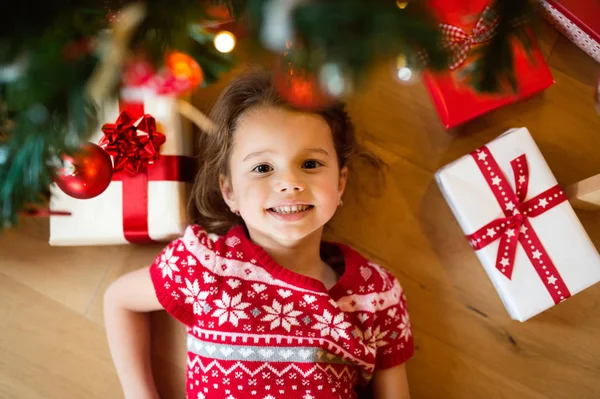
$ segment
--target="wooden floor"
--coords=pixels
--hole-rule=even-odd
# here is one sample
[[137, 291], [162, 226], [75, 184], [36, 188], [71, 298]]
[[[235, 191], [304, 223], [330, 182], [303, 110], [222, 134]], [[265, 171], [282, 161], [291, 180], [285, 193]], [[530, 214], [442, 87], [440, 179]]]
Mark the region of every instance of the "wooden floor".
[[[395, 272], [407, 293], [417, 349], [408, 367], [412, 396], [416, 399], [493, 398], [526, 399], [600, 398], [600, 285], [594, 286], [556, 307], [522, 324], [511, 320], [435, 185], [433, 174], [440, 167], [469, 152], [512, 127], [528, 126], [560, 184], [567, 185], [600, 172], [600, 117], [594, 110], [593, 85], [600, 74], [600, 66], [551, 28], [544, 25], [542, 45], [557, 83], [540, 96], [499, 110], [451, 132], [443, 131], [423, 85], [403, 86], [393, 80], [389, 65], [381, 65], [372, 72], [368, 85], [350, 100], [351, 112], [366, 143], [391, 165], [385, 189], [372, 180], [369, 168], [358, 168], [340, 211], [331, 225], [330, 238], [343, 240]], [[66, 248], [48, 246], [48, 220], [24, 219], [18, 228], [0, 234], [0, 398], [39, 399], [120, 398], [119, 384], [110, 359], [103, 329], [101, 299], [106, 286], [124, 272], [148, 265], [164, 245]], [[165, 399], [184, 397], [185, 332], [163, 312], [153, 314], [154, 359], [158, 383]], [[595, 244], [600, 248], [600, 213], [578, 211], [578, 215]], [[234, 71], [222, 82], [197, 94], [197, 102], [205, 111]], [[364, 193], [381, 193], [375, 198]]]

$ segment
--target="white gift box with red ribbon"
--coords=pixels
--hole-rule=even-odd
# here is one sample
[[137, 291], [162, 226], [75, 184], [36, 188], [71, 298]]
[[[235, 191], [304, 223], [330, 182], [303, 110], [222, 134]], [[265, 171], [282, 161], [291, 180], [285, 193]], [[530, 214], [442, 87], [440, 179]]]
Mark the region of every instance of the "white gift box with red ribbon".
[[[191, 124], [178, 113], [176, 96], [155, 94], [152, 90], [135, 89], [128, 92], [124, 91], [121, 97], [121, 108], [116, 101], [103, 107], [100, 126], [104, 123], [114, 123], [119, 116], [124, 104], [136, 105], [155, 119], [157, 130], [166, 136], [166, 141], [160, 148], [160, 160], [148, 168], [147, 184], [135, 184], [131, 185], [125, 172], [113, 175], [113, 179], [106, 191], [94, 198], [81, 200], [70, 197], [53, 184], [51, 188], [52, 193], [50, 209], [71, 212], [70, 216], [57, 215], [50, 216], [50, 244], [58, 246], [89, 245], [109, 245], [133, 243], [148, 243], [156, 241], [169, 241], [181, 235], [189, 223], [187, 201], [191, 184], [180, 179], [181, 172], [172, 170], [177, 161], [192, 161], [192, 135]], [[97, 145], [105, 134], [99, 127], [97, 132], [89, 139]], [[149, 172], [162, 165], [168, 165], [161, 173]], [[159, 177], [165, 175], [176, 175], [167, 178]]]
[[437, 183], [458, 222], [500, 296], [510, 316], [515, 320], [524, 321], [563, 301], [579, 292], [600, 281], [600, 256], [577, 217], [526, 127], [510, 130], [488, 144], [444, 167], [436, 173]]

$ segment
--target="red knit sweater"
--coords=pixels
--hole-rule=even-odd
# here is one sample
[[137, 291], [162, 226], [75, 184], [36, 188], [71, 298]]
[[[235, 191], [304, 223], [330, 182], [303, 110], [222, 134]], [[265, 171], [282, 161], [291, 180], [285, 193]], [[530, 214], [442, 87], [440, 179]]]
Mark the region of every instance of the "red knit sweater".
[[250, 241], [243, 226], [235, 226], [224, 236], [207, 234], [200, 226], [189, 226], [182, 238], [171, 242], [156, 259], [151, 268], [151, 277], [159, 300], [167, 311], [188, 326], [187, 395], [189, 399], [222, 398], [231, 399], [356, 398], [355, 386], [368, 382], [374, 371], [400, 365], [413, 355], [412, 333], [404, 295], [398, 282], [388, 271], [364, 258], [350, 247], [337, 243], [323, 243], [321, 249], [336, 250], [343, 258], [343, 272], [336, 285], [328, 291], [320, 281], [295, 273], [280, 266], [259, 246]]

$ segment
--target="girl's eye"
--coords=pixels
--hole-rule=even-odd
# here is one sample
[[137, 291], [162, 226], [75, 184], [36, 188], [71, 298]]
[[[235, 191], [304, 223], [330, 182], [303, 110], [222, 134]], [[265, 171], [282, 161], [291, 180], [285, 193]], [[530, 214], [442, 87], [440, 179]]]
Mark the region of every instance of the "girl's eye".
[[262, 165], [258, 165], [252, 170], [262, 174], [270, 172], [272, 168], [269, 165], [265, 164], [260, 164]]
[[320, 162], [316, 160], [308, 160], [304, 162], [303, 167], [309, 169], [313, 169], [318, 167], [322, 165], [321, 162]]

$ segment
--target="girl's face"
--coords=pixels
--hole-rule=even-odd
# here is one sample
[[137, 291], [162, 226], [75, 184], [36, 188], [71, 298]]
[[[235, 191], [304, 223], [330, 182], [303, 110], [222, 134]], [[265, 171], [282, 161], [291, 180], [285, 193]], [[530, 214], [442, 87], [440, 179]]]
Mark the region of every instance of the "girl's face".
[[333, 216], [344, 191], [347, 175], [346, 166], [340, 171], [331, 131], [326, 121], [317, 115], [291, 111], [279, 108], [270, 107], [253, 109], [243, 115], [235, 133], [234, 142], [229, 164], [231, 175], [229, 181], [221, 176], [220, 183], [222, 194], [230, 209], [239, 211], [252, 237], [260, 236], [283, 243], [297, 241], [322, 228]]

